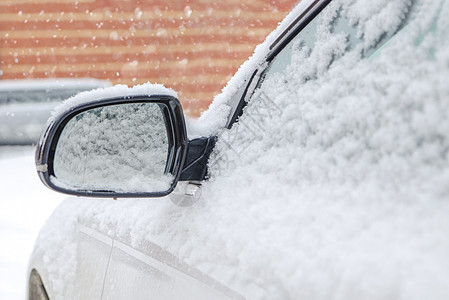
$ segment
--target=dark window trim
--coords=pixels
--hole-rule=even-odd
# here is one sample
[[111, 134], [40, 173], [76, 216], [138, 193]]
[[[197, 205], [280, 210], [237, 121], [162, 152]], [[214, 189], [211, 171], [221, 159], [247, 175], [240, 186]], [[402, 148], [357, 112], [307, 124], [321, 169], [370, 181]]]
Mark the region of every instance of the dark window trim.
[[298, 34], [333, 0], [315, 0], [312, 4], [297, 17], [276, 39], [269, 47], [270, 51], [267, 56], [266, 61], [269, 62], [273, 60], [291, 41]]
[[[252, 74], [239, 101], [239, 102], [232, 114], [232, 116], [227, 123], [226, 128], [229, 129], [237, 122], [239, 117], [243, 114], [243, 110], [255, 90], [259, 85], [259, 80], [269, 66], [269, 63], [290, 43], [293, 38], [309, 24], [332, 0], [316, 0], [306, 8], [276, 39], [269, 47], [270, 50], [262, 64], [257, 67]], [[256, 80], [257, 84], [253, 84]]]

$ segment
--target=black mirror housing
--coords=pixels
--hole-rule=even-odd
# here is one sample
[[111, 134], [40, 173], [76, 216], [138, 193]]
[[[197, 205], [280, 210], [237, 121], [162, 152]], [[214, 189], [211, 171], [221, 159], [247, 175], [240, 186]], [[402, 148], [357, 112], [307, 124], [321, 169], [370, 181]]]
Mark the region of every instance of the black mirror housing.
[[[94, 197], [125, 198], [152, 197], [161, 197], [167, 195], [173, 191], [177, 183], [180, 179], [187, 153], [188, 145], [185, 122], [180, 101], [174, 97], [166, 95], [143, 95], [139, 96], [127, 96], [97, 100], [80, 104], [72, 107], [50, 121], [40, 139], [36, 149], [35, 160], [38, 174], [42, 182], [51, 189], [67, 194], [79, 196]], [[61, 136], [64, 130], [71, 120], [78, 118], [82, 118], [83, 114], [109, 107], [124, 105], [135, 104], [139, 105], [150, 104], [159, 106], [162, 113], [167, 135], [168, 153], [166, 157], [165, 174], [169, 174], [172, 179], [171, 183], [166, 190], [130, 190], [124, 189], [120, 190], [116, 190], [105, 188], [92, 188], [82, 185], [73, 186], [65, 184], [61, 184], [55, 174], [55, 156]], [[116, 135], [116, 139], [125, 138]]]

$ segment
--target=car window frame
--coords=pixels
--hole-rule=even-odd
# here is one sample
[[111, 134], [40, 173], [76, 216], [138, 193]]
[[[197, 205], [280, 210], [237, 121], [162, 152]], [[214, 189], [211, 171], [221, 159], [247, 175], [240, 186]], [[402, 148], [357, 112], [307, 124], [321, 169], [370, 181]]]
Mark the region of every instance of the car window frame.
[[[304, 9], [299, 14], [275, 39], [269, 46], [269, 50], [263, 62], [259, 64], [244, 87], [244, 91], [236, 92], [242, 94], [238, 103], [229, 118], [226, 128], [229, 129], [237, 122], [239, 117], [243, 114], [244, 107], [248, 104], [254, 93], [261, 85], [266, 74], [269, 70], [273, 62], [282, 52], [298, 35], [304, 29], [334, 0], [315, 0]], [[382, 38], [372, 47], [363, 51], [362, 57], [369, 58], [377, 53], [387, 44], [400, 32], [405, 29], [413, 17], [416, 7], [416, 0], [411, 0], [409, 6], [410, 9], [396, 32]]]
[[235, 108], [231, 112], [225, 128], [229, 129], [237, 122], [239, 117], [243, 114], [243, 110], [258, 87], [262, 76], [271, 63], [276, 57], [314, 18], [318, 16], [325, 7], [333, 1], [331, 0], [315, 0], [304, 9], [299, 14], [275, 39], [269, 46], [269, 51], [266, 55], [262, 63], [258, 65], [252, 73], [246, 85], [243, 85], [241, 89], [236, 94], [241, 94], [240, 98]]

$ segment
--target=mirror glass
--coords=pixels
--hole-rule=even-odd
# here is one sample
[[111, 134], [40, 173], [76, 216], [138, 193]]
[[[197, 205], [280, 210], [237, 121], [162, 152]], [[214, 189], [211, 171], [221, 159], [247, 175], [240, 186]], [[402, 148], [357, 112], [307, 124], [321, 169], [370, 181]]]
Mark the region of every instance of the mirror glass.
[[56, 145], [54, 160], [54, 175], [51, 179], [52, 183], [62, 188], [73, 190], [109, 191], [127, 193], [148, 193], [163, 192], [169, 189], [173, 181], [173, 176], [165, 171], [169, 152], [169, 141], [164, 116], [159, 104], [153, 103], [127, 103], [107, 106], [91, 109], [74, 116], [65, 126]]

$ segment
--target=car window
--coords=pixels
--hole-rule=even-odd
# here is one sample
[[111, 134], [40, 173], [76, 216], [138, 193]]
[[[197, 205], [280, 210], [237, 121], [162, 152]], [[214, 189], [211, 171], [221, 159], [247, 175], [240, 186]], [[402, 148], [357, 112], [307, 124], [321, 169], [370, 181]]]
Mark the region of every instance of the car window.
[[318, 18], [314, 18], [286, 47], [277, 55], [273, 61], [270, 66], [270, 72], [274, 73], [283, 71], [291, 60], [292, 52], [294, 48], [300, 47], [306, 50], [313, 49], [315, 41], [315, 37], [317, 26]]
[[[261, 77], [262, 82], [266, 76], [284, 71], [291, 64], [292, 58], [292, 53], [299, 57], [309, 57], [314, 49], [317, 35], [327, 34], [339, 37], [345, 40], [345, 45], [335, 49], [326, 49], [334, 52], [325, 69], [329, 68], [335, 59], [345, 53], [356, 49], [361, 57], [368, 57], [381, 47], [396, 33], [406, 26], [410, 19], [410, 16], [414, 6], [414, 0], [406, 12], [407, 13], [397, 29], [393, 33], [385, 32], [374, 39], [365, 32], [363, 32], [363, 28], [356, 20], [351, 20], [349, 16], [345, 14], [344, 9], [341, 5], [333, 3], [329, 5], [314, 18], [303, 30], [299, 32], [279, 54], [271, 61], [269, 66]], [[320, 51], [327, 51], [321, 47]], [[330, 42], [329, 48], [333, 46]]]
[[[299, 101], [304, 101], [301, 109], [315, 106], [325, 106], [328, 98], [324, 100], [319, 97], [329, 92], [325, 87], [327, 82], [334, 82], [339, 80], [343, 74], [351, 75], [364, 60], [378, 50], [406, 25], [410, 18], [410, 14], [415, 6], [414, 2], [401, 3], [392, 10], [380, 8], [375, 6], [361, 9], [363, 13], [359, 13], [360, 8], [345, 1], [334, 0], [329, 4], [308, 24], [280, 51], [276, 47], [271, 51], [276, 55], [261, 74], [253, 91], [249, 91], [250, 96], [240, 103], [241, 107], [236, 109], [228, 127], [219, 137], [219, 142], [216, 148], [217, 153], [213, 160], [212, 172], [222, 173], [239, 161], [239, 157], [257, 142], [263, 140], [263, 136], [270, 130], [271, 122], [275, 123], [288, 114], [290, 121], [296, 124], [295, 130], [300, 123], [305, 137], [307, 130], [315, 131], [302, 122], [302, 111], [289, 110], [289, 106], [294, 106]], [[353, 81], [348, 86], [348, 90], [355, 89], [358, 81]], [[338, 96], [338, 84], [334, 84], [332, 93]], [[380, 25], [387, 18], [394, 21], [384, 26]], [[274, 144], [276, 137], [270, 136]], [[271, 57], [272, 53], [268, 53], [267, 60]], [[291, 132], [292, 136], [298, 134]]]

